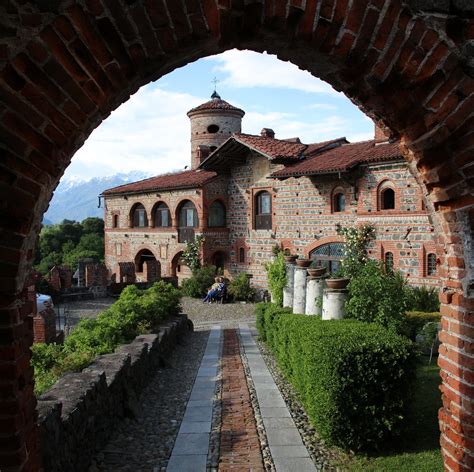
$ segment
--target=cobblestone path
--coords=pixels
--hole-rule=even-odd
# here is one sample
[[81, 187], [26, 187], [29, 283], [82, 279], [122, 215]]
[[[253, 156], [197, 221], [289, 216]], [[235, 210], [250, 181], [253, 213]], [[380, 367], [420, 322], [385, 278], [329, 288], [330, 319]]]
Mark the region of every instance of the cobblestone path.
[[219, 472], [225, 472], [239, 470], [263, 471], [264, 469], [255, 419], [240, 353], [240, 345], [237, 330], [228, 328], [224, 333], [224, 340], [222, 358], [222, 418], [220, 444]]
[[109, 471], [118, 472], [264, 472], [314, 472], [318, 470], [311, 459], [277, 386], [255, 342], [254, 318], [251, 314], [251, 307], [241, 306], [239, 316], [233, 320], [231, 304], [212, 308], [219, 321], [212, 321], [206, 306], [193, 302], [191, 318], [195, 324], [195, 330], [178, 345], [166, 365], [154, 377], [142, 396], [134, 418], [125, 419], [105, 448], [96, 455], [89, 472]]

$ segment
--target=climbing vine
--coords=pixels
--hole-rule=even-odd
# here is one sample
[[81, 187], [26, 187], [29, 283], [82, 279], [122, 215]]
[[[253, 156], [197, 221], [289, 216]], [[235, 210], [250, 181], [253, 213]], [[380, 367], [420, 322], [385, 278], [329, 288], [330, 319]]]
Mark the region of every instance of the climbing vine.
[[375, 238], [375, 228], [370, 225], [362, 225], [360, 226], [340, 228], [338, 230], [338, 234], [342, 235], [345, 239], [344, 258], [341, 263], [342, 272], [347, 277], [353, 277], [358, 273], [363, 265], [368, 261], [367, 248], [370, 241]]
[[201, 246], [205, 239], [203, 235], [199, 235], [195, 237], [194, 241], [188, 242], [184, 251], [183, 250], [182, 258], [193, 273], [198, 270], [201, 266]]

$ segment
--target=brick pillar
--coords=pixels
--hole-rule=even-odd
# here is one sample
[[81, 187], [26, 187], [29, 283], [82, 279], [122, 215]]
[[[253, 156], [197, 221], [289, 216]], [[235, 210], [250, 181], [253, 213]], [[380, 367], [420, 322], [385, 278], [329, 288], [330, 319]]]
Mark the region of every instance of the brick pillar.
[[1, 472], [18, 471], [36, 471], [40, 469], [40, 455], [36, 421], [37, 417], [36, 408], [36, 399], [34, 395], [33, 369], [29, 366], [30, 352], [29, 347], [32, 343], [32, 306], [28, 299], [28, 294], [26, 290], [18, 294], [11, 294], [5, 293], [0, 296], [0, 370], [1, 374], [0, 395], [0, 468]]

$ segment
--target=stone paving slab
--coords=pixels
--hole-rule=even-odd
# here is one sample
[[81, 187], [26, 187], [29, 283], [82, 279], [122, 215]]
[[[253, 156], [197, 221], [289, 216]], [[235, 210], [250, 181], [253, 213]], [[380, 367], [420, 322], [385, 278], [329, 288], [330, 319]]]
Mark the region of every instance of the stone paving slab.
[[195, 455], [171, 456], [170, 460], [167, 466], [167, 472], [189, 472], [206, 471], [207, 453], [202, 455]]
[[219, 378], [219, 361], [221, 353], [221, 330], [219, 326], [212, 326], [204, 356], [197, 374], [180, 428], [172, 452], [167, 468], [167, 472], [205, 472], [206, 469], [215, 393], [216, 382]]
[[267, 367], [253, 338], [254, 332], [250, 330], [247, 324], [239, 323], [241, 341], [247, 357], [251, 376], [253, 380], [270, 450], [274, 463], [277, 472], [313, 472], [317, 470], [303, 442], [284, 400]]
[[274, 446], [270, 445], [270, 450], [273, 458], [290, 458], [297, 457], [302, 458], [309, 457], [308, 451], [304, 445], [284, 445]]
[[295, 457], [297, 458], [289, 457], [275, 457], [274, 460], [275, 467], [277, 472], [314, 472], [317, 470], [313, 462], [309, 457], [305, 458]]
[[211, 433], [211, 421], [202, 422], [194, 421], [183, 421], [180, 428], [179, 433]]

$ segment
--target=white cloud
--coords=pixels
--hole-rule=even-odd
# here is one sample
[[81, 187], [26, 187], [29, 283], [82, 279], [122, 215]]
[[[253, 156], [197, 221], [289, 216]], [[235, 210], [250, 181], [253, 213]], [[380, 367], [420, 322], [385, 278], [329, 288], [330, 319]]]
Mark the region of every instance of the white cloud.
[[110, 117], [95, 130], [74, 157], [67, 175], [82, 178], [111, 175], [120, 172], [127, 172], [138, 169], [155, 174], [181, 169], [190, 164], [190, 141], [189, 120], [185, 112], [207, 99], [183, 93], [165, 91], [155, 85], [150, 85], [143, 88], [112, 113]]
[[308, 109], [317, 110], [325, 110], [332, 111], [337, 109], [337, 107], [335, 105], [323, 103], [315, 103], [307, 106]]
[[241, 51], [235, 50], [229, 50], [217, 56], [207, 58], [207, 60], [217, 61], [219, 64], [214, 68], [215, 72], [220, 72], [228, 76], [221, 82], [226, 86], [234, 88], [244, 88], [261, 87], [282, 88], [302, 91], [312, 93], [330, 94], [336, 96], [341, 95], [328, 84], [313, 76], [308, 72], [300, 69], [295, 65], [289, 62], [285, 62], [280, 60], [274, 55], [263, 54], [252, 51]]
[[348, 140], [353, 142], [373, 138], [373, 133], [361, 133], [352, 125], [350, 121], [343, 116], [337, 115], [332, 115], [317, 121], [301, 121], [301, 117], [290, 113], [271, 112], [267, 113], [248, 112], [244, 119], [244, 132], [251, 134], [259, 134], [263, 127], [272, 128], [275, 132], [277, 139], [282, 139], [294, 137], [299, 137], [303, 143], [319, 142], [345, 136]]

